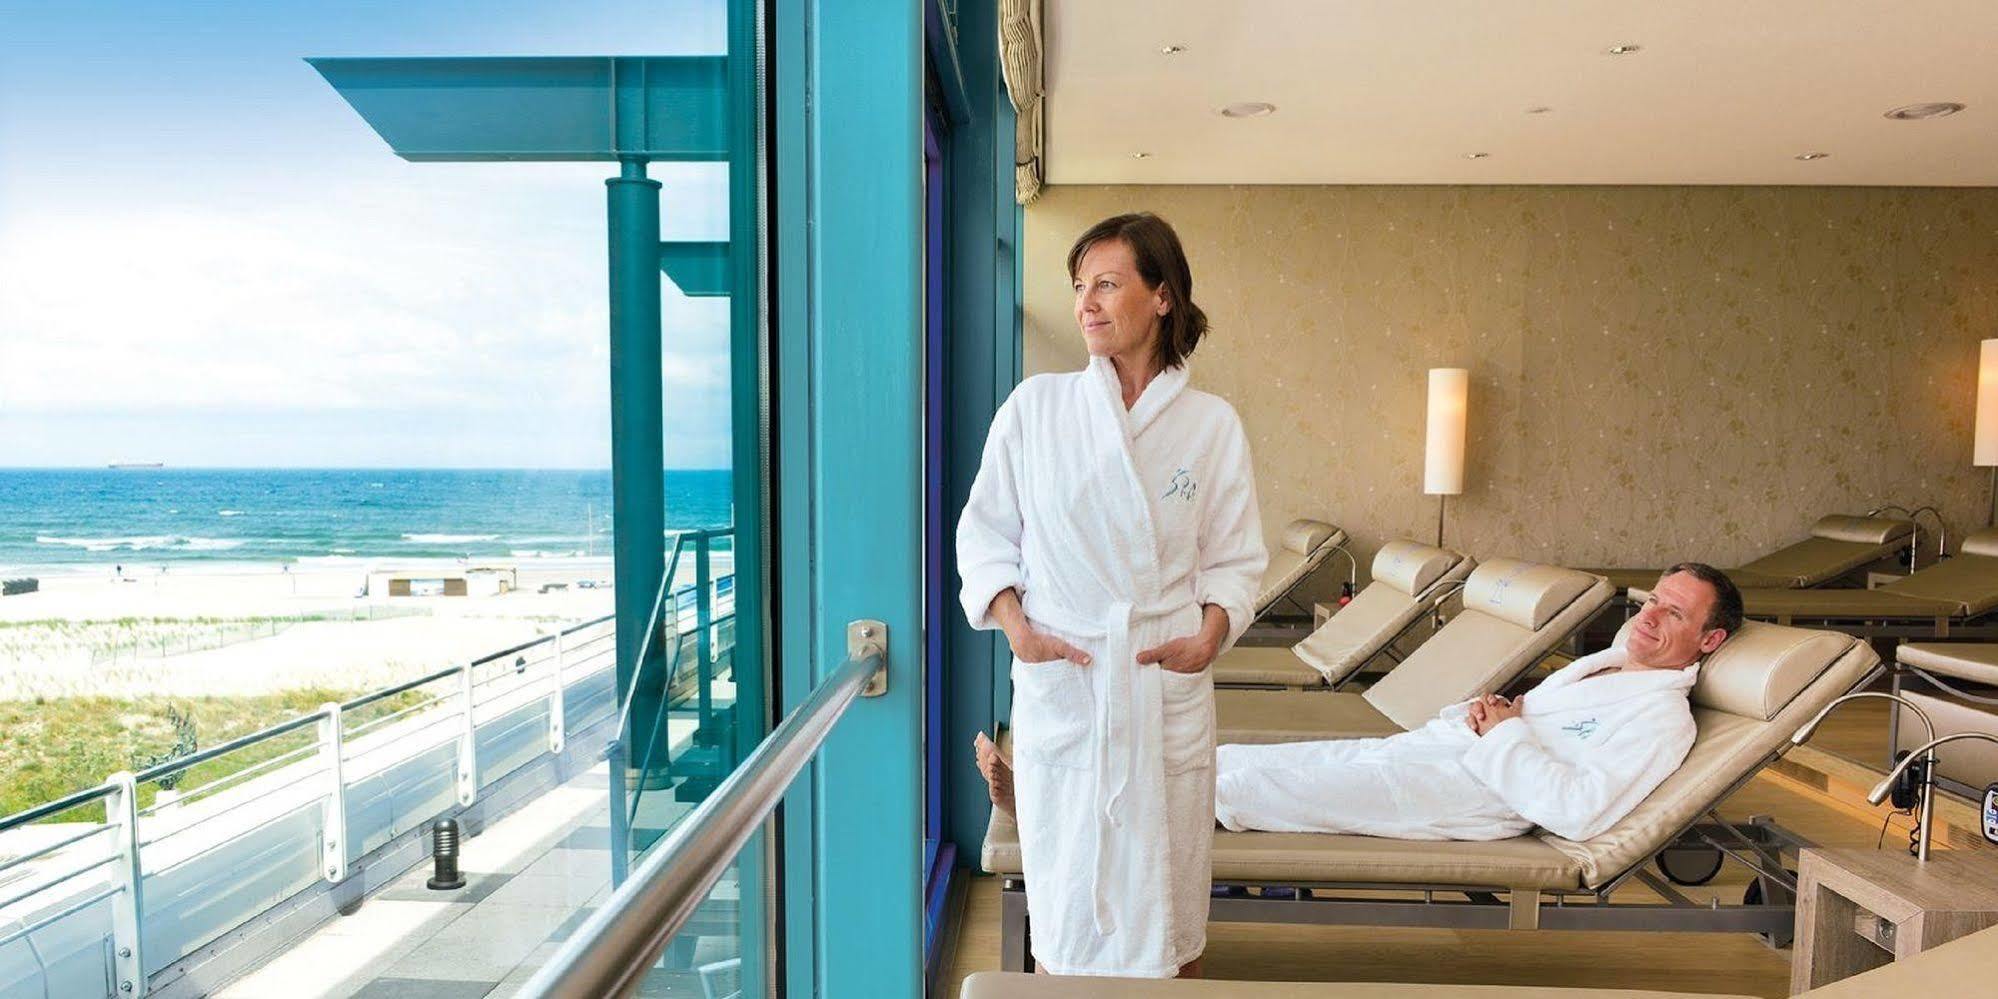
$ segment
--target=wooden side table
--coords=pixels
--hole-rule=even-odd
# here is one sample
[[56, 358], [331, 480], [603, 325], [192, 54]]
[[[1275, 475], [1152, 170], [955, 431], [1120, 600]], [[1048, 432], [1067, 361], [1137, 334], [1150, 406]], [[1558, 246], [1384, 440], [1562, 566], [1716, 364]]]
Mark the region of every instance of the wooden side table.
[[1803, 849], [1799, 865], [1790, 995], [1794, 995], [1899, 960], [1983, 928], [1998, 925], [1998, 850], [1938, 850], [1924, 866], [1901, 850]]
[[1313, 614], [1313, 631], [1323, 626], [1328, 620], [1342, 608], [1335, 602], [1314, 602], [1312, 606]]

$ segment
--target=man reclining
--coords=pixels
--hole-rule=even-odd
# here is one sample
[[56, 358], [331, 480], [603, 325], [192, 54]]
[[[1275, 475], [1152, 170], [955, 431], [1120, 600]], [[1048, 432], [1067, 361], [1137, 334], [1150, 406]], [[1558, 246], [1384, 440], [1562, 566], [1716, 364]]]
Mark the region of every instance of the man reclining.
[[[1515, 700], [1492, 695], [1448, 706], [1422, 728], [1386, 738], [1265, 745], [1222, 745], [1217, 750], [1216, 819], [1227, 829], [1351, 833], [1422, 840], [1494, 840], [1520, 835], [1537, 826], [1574, 841], [1595, 836], [1621, 819], [1680, 765], [1695, 739], [1688, 696], [1700, 661], [1742, 625], [1741, 594], [1724, 573], [1705, 564], [1687, 562], [1667, 570], [1632, 623], [1624, 645], [1580, 658]], [[1010, 770], [991, 741], [980, 735], [977, 758], [996, 805], [1011, 811]]]
[[1521, 835], [1536, 826], [1573, 841], [1596, 836], [1626, 815], [1682, 763], [1696, 736], [1688, 698], [1702, 657], [1714, 651], [1742, 622], [1741, 594], [1722, 572], [1701, 563], [1683, 563], [1667, 570], [1632, 623], [1624, 645], [1578, 659], [1515, 700], [1492, 695], [1446, 707], [1424, 727], [1387, 738], [1267, 745], [1223, 745], [1217, 752], [1217, 819], [1226, 828], [1344, 833], [1427, 840], [1496, 840]]

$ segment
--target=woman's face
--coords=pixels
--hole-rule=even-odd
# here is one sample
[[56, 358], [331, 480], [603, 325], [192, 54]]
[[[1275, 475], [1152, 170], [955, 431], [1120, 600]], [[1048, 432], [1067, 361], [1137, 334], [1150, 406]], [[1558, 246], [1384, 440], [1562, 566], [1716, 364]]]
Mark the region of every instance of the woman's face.
[[1073, 278], [1075, 316], [1091, 356], [1109, 357], [1143, 357], [1154, 347], [1161, 319], [1169, 310], [1164, 286], [1147, 287], [1139, 273], [1133, 252], [1121, 239], [1100, 240], [1086, 251]]

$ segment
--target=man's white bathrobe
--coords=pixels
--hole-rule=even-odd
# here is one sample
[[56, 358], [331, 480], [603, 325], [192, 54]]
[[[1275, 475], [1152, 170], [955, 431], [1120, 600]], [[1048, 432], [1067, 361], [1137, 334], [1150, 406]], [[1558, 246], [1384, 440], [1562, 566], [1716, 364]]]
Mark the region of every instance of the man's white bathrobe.
[[1088, 652], [1087, 668], [1064, 661], [1013, 664], [1012, 723], [1016, 805], [1035, 961], [1057, 974], [1169, 977], [1204, 950], [1213, 808], [1214, 714], [1211, 675], [1181, 674], [1135, 663], [1136, 653], [1199, 631], [1205, 603], [1224, 608], [1230, 624], [1225, 649], [1246, 630], [1266, 562], [1248, 445], [1238, 417], [1225, 400], [1189, 387], [1184, 366], [1158, 374], [1127, 413], [1112, 363], [1098, 357], [1082, 372], [1036, 376], [1020, 384], [996, 415], [957, 535], [963, 606], [974, 628], [996, 628], [988, 607], [999, 592], [1017, 587], [1031, 624]]
[[1228, 745], [1219, 747], [1216, 818], [1228, 829], [1352, 833], [1421, 840], [1495, 840], [1520, 835], [1537, 826], [1574, 841], [1596, 836], [1627, 814], [1681, 764], [1696, 738], [1688, 698], [1698, 667], [1591, 675], [1624, 662], [1623, 649], [1614, 648], [1575, 660], [1523, 697], [1521, 717], [1505, 720], [1481, 738], [1468, 726], [1469, 701], [1446, 707], [1423, 728], [1390, 737], [1273, 745]]

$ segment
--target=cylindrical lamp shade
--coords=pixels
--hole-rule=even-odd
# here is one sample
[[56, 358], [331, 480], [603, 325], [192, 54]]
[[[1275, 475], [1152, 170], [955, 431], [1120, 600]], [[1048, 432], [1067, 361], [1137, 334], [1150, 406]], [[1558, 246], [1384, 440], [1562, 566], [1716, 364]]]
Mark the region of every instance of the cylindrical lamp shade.
[[1976, 412], [1975, 417], [1974, 465], [1982, 467], [1998, 466], [1998, 339], [1985, 339], [1981, 344]]
[[1463, 492], [1468, 384], [1468, 370], [1460, 368], [1438, 368], [1429, 371], [1424, 493], [1431, 495], [1457, 495]]

